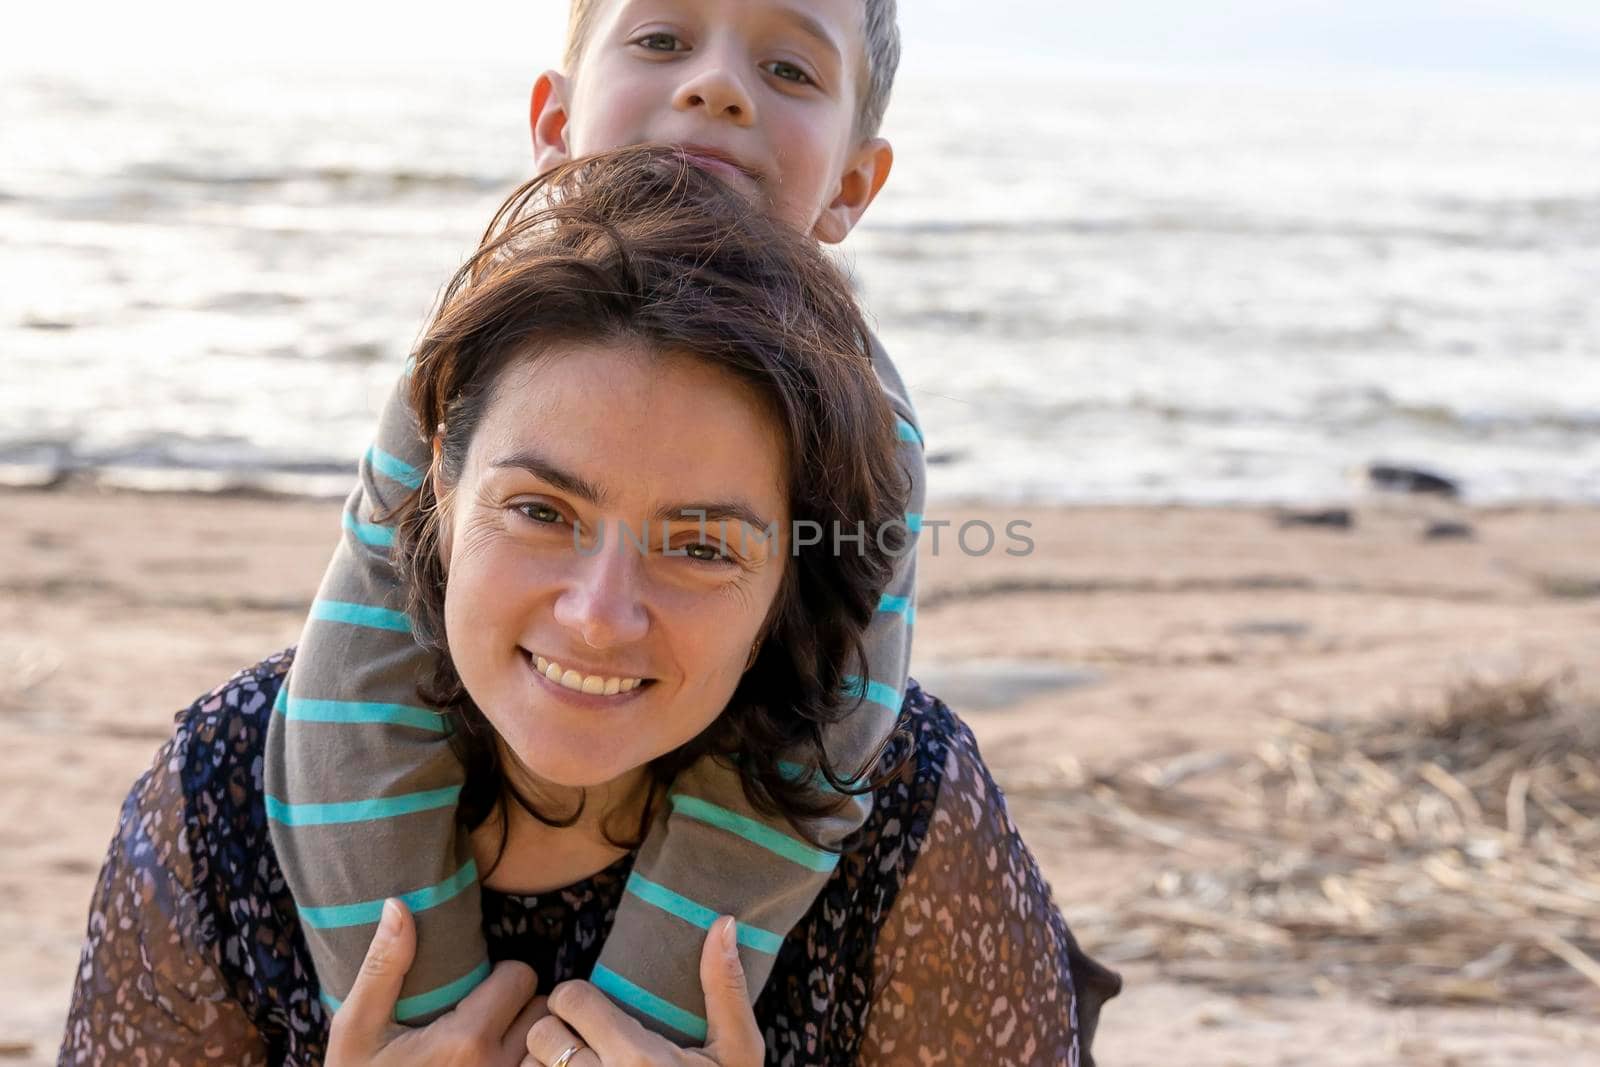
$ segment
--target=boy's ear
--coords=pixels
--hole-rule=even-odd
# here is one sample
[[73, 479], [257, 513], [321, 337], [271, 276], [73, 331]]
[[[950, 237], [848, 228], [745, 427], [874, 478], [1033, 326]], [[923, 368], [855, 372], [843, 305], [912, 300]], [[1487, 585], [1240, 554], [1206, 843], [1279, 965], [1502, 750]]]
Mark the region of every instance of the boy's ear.
[[556, 71], [547, 71], [539, 76], [533, 88], [530, 101], [530, 131], [536, 172], [541, 174], [559, 164], [570, 160], [571, 155], [567, 142], [568, 111], [567, 104], [570, 83], [564, 75]]
[[861, 144], [847, 162], [835, 199], [826, 207], [814, 226], [812, 234], [820, 242], [834, 244], [841, 242], [853, 229], [888, 179], [894, 160], [893, 147], [884, 138], [871, 138]]

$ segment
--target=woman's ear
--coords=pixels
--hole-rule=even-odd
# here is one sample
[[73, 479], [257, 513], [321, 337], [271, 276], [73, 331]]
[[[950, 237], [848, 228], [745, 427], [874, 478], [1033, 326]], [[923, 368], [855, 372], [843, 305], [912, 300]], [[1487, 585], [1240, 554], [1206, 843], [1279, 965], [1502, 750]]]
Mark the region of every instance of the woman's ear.
[[554, 70], [542, 73], [534, 85], [530, 101], [530, 131], [536, 172], [541, 174], [572, 158], [567, 138], [569, 78]]
[[453, 532], [447, 503], [448, 497], [442, 474], [442, 445], [445, 427], [441, 422], [432, 439], [432, 460], [428, 474], [429, 485], [433, 498], [435, 528], [441, 565], [448, 573]]

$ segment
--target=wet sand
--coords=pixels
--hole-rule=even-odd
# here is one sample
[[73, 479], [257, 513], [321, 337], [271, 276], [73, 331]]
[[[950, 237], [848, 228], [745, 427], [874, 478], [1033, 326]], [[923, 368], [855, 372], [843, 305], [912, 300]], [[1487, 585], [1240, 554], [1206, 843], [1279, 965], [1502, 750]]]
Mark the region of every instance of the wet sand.
[[[1250, 749], [1282, 715], [1321, 719], [1380, 715], [1425, 705], [1465, 679], [1566, 673], [1591, 686], [1600, 610], [1600, 509], [1533, 507], [1460, 512], [1476, 533], [1468, 540], [1423, 540], [1424, 514], [1414, 507], [1359, 508], [1354, 529], [1283, 528], [1263, 509], [944, 507], [929, 512], [954, 521], [1031, 522], [1032, 554], [967, 556], [947, 529], [937, 556], [924, 536], [914, 673], [969, 720], [1001, 785], [1066, 764], [1094, 769], [1191, 751]], [[338, 505], [325, 501], [68, 491], [1, 491], [0, 712], [10, 743], [0, 749], [0, 956], [0, 1062], [53, 1063], [92, 886], [125, 793], [169, 731], [173, 713], [230, 673], [295, 640], [337, 530]], [[1600, 1063], [1600, 1024], [1500, 1010], [1394, 1009], [1346, 998], [1238, 997], [1163, 980], [1152, 966], [1125, 969], [1127, 992], [1107, 1008], [1097, 1049], [1105, 1065]], [[1012, 809], [1070, 921], [1171, 861], [1154, 847], [1096, 845], [1053, 821], [1047, 803], [1018, 798]]]

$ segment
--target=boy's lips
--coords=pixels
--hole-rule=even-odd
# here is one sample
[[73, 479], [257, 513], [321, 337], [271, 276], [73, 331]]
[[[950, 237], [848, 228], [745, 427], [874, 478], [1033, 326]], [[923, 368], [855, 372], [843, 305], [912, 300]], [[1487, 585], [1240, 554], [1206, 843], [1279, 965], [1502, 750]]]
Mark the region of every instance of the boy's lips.
[[730, 154], [714, 147], [695, 144], [682, 144], [677, 147], [692, 164], [728, 180], [737, 182], [760, 183], [761, 176]]

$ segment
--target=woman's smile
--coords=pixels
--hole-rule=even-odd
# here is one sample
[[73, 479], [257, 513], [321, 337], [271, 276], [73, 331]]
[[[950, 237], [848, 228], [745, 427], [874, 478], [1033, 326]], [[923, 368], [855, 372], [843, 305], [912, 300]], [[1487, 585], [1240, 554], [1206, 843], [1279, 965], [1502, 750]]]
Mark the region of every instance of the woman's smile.
[[613, 675], [587, 674], [520, 647], [518, 652], [541, 688], [564, 700], [586, 707], [614, 707], [638, 697], [654, 683], [654, 679]]

